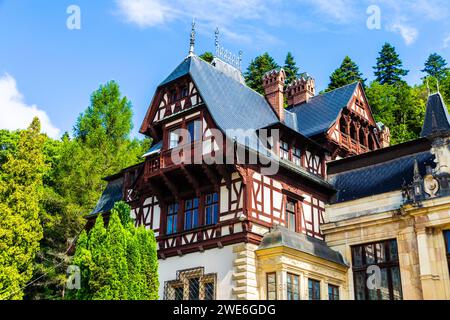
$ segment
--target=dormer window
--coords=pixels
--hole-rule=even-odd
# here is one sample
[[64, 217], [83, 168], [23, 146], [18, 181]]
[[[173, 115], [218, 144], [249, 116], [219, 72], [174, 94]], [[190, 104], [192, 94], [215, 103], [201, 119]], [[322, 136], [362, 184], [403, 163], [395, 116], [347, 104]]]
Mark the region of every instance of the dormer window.
[[195, 121], [191, 121], [186, 124], [186, 128], [188, 131], [190, 136], [191, 142], [193, 142], [201, 140], [202, 135], [201, 128], [201, 121], [199, 120], [193, 120]]
[[179, 128], [174, 128], [176, 129], [172, 129], [169, 133], [169, 149], [171, 149], [175, 148], [179, 145], [180, 141], [180, 137], [178, 132]]
[[282, 159], [289, 160], [289, 146], [287, 142], [281, 141], [280, 142], [280, 158]]
[[176, 101], [177, 99], [177, 91], [175, 90], [171, 90], [169, 94], [169, 103], [172, 103]]
[[292, 161], [295, 165], [300, 166], [301, 166], [301, 149], [294, 147], [292, 153]]
[[182, 88], [181, 91], [181, 98], [184, 98], [188, 96], [188, 87], [186, 86]]

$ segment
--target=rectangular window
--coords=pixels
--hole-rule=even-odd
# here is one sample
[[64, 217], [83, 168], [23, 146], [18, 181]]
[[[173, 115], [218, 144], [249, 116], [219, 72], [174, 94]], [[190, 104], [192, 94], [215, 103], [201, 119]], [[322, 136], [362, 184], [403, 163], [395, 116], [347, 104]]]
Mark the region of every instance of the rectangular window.
[[190, 279], [189, 280], [189, 300], [199, 300], [200, 298], [200, 279], [198, 278], [192, 278]]
[[199, 226], [198, 221], [198, 206], [199, 202], [197, 197], [193, 199], [187, 200], [185, 201], [184, 222], [184, 230], [190, 230], [198, 227]]
[[308, 286], [309, 300], [320, 300], [320, 281], [315, 280], [311, 279], [308, 279]]
[[169, 135], [169, 149], [172, 149], [178, 146], [180, 142], [180, 137], [178, 133], [176, 131], [180, 128], [175, 128], [177, 129], [170, 130]]
[[177, 99], [177, 91], [175, 90], [171, 90], [169, 94], [169, 103], [172, 103], [176, 101]]
[[184, 291], [183, 293], [184, 289], [183, 286], [178, 286], [180, 287], [175, 287], [174, 290], [174, 299], [177, 300], [183, 300], [184, 298]]
[[267, 300], [276, 300], [277, 298], [277, 290], [276, 273], [268, 273], [266, 274], [267, 292]]
[[328, 294], [329, 300], [340, 300], [339, 297], [339, 288], [338, 286], [330, 285], [329, 283], [328, 288]]
[[[397, 244], [396, 240], [388, 240], [375, 243], [360, 245], [352, 247], [352, 265], [354, 278], [355, 298], [358, 300], [401, 300], [402, 296], [401, 279], [400, 274], [398, 254]], [[380, 277], [380, 286], [377, 288], [370, 288], [366, 285], [368, 278], [374, 276], [376, 272]], [[366, 272], [370, 266], [373, 271]], [[377, 268], [373, 269], [373, 265]]]
[[186, 86], [182, 88], [181, 91], [181, 98], [184, 98], [188, 96], [188, 87]]
[[179, 207], [178, 203], [175, 203], [168, 206], [167, 219], [167, 233], [168, 235], [173, 234], [177, 232], [177, 225], [178, 211], [178, 207]]
[[299, 148], [295, 148], [294, 146], [292, 156], [292, 161], [295, 165], [300, 166], [301, 166], [301, 150]]
[[289, 229], [290, 230], [296, 232], [296, 211], [295, 206], [296, 208], [296, 203], [293, 201], [289, 199], [288, 198], [286, 205], [286, 213], [287, 225]]
[[204, 300], [215, 300], [215, 287], [213, 282], [209, 282], [204, 284]]
[[280, 142], [280, 158], [282, 159], [289, 160], [289, 147], [288, 143], [281, 141]]
[[299, 277], [300, 276], [288, 273], [287, 276], [287, 300], [300, 300], [300, 296], [299, 291], [300, 293]]
[[446, 230], [445, 232], [444, 230], [444, 234], [446, 246], [446, 253], [448, 265], [449, 271], [450, 273], [450, 230]]
[[206, 225], [213, 225], [218, 223], [218, 210], [219, 212], [218, 203], [218, 193], [214, 193], [206, 195], [205, 202], [205, 219]]
[[191, 121], [186, 124], [186, 129], [188, 130], [190, 138], [190, 141], [193, 142], [201, 140], [202, 136], [201, 127], [201, 121], [199, 120], [194, 120], [196, 121]]

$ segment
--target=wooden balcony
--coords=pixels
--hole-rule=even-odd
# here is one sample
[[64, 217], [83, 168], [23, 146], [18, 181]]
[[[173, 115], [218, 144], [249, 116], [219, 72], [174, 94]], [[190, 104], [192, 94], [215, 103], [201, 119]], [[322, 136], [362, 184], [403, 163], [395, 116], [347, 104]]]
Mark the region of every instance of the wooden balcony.
[[362, 145], [357, 141], [353, 139], [349, 136], [341, 132], [341, 144], [343, 148], [352, 153], [359, 154], [364, 153], [370, 151], [370, 150], [367, 146]]

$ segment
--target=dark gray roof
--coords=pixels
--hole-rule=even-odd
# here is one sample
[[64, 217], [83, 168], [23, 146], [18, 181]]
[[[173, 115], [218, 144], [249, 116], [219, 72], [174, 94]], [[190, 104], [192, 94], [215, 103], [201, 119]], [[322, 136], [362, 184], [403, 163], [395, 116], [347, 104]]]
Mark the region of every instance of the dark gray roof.
[[358, 85], [358, 81], [351, 84], [323, 94], [318, 95], [310, 99], [309, 102], [294, 106], [287, 109], [291, 112], [296, 114], [297, 122], [297, 126], [296, 130], [308, 137], [311, 137], [327, 131], [336, 120], [342, 109], [347, 106], [354, 92]]
[[232, 76], [227, 74], [196, 56], [189, 56], [159, 85], [161, 86], [173, 81], [182, 76], [189, 74], [194, 82], [216, 123], [222, 130], [237, 129], [258, 129], [269, 125], [278, 121], [276, 115], [263, 96], [248, 87], [244, 84], [235, 80]]
[[428, 99], [427, 106], [424, 123], [422, 128], [421, 137], [429, 136], [434, 134], [445, 133], [450, 131], [450, 120], [447, 108], [442, 97], [440, 93], [435, 93], [437, 94], [430, 95]]
[[325, 242], [302, 234], [291, 231], [288, 229], [277, 224], [274, 229], [266, 234], [264, 236], [261, 243], [257, 249], [260, 250], [282, 246], [297, 250], [307, 254], [327, 260], [341, 265], [348, 266], [340, 253], [329, 248]]
[[102, 213], [109, 212], [114, 206], [115, 202], [121, 201], [123, 197], [122, 189], [123, 185], [123, 177], [121, 177], [116, 179], [109, 181], [107, 186], [103, 192], [102, 195], [95, 208], [88, 216], [93, 216]]
[[162, 147], [162, 141], [160, 141], [156, 143], [152, 143], [152, 145], [150, 149], [143, 155], [144, 157], [157, 153], [159, 153]]
[[[332, 202], [336, 203], [348, 201], [398, 190], [401, 190], [403, 185], [410, 184], [413, 180], [415, 159], [418, 163], [422, 177], [426, 171], [426, 166], [433, 166], [433, 161], [434, 157], [428, 150], [416, 153], [407, 155], [355, 169], [329, 175], [328, 180], [334, 187], [337, 191], [335, 198]], [[367, 156], [371, 155], [368, 152]]]

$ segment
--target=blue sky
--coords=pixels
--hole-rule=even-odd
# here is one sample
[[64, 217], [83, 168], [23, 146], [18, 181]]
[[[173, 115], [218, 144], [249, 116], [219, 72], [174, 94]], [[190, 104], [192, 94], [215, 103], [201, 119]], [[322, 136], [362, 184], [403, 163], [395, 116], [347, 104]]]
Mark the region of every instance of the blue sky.
[[[412, 84], [419, 82], [424, 61], [431, 52], [438, 52], [450, 61], [450, 5], [447, 0], [412, 1], [404, 0], [290, 0], [218, 0], [214, 1], [198, 0], [57, 0], [0, 0], [0, 128], [14, 129], [26, 127], [35, 114], [43, 121], [43, 131], [56, 138], [66, 131], [71, 132], [77, 117], [89, 104], [90, 94], [101, 84], [114, 79], [120, 84], [122, 92], [132, 101], [134, 109], [134, 135], [136, 135], [156, 87], [188, 53], [190, 24], [194, 16], [197, 22], [196, 53], [214, 50], [214, 31], [217, 25], [221, 31], [221, 44], [232, 52], [244, 51], [244, 67], [255, 56], [267, 51], [281, 64], [288, 50], [293, 53], [301, 69], [314, 77], [319, 91], [327, 85], [330, 73], [339, 65], [345, 55], [349, 55], [358, 65], [369, 80], [373, 79], [372, 67], [383, 43], [387, 41], [396, 47], [407, 69], [412, 70], [406, 79]], [[66, 9], [71, 5], [78, 5], [81, 13], [81, 30], [69, 30], [65, 24], [69, 16]], [[381, 13], [381, 29], [370, 30], [367, 26], [367, 8], [375, 4]]]

